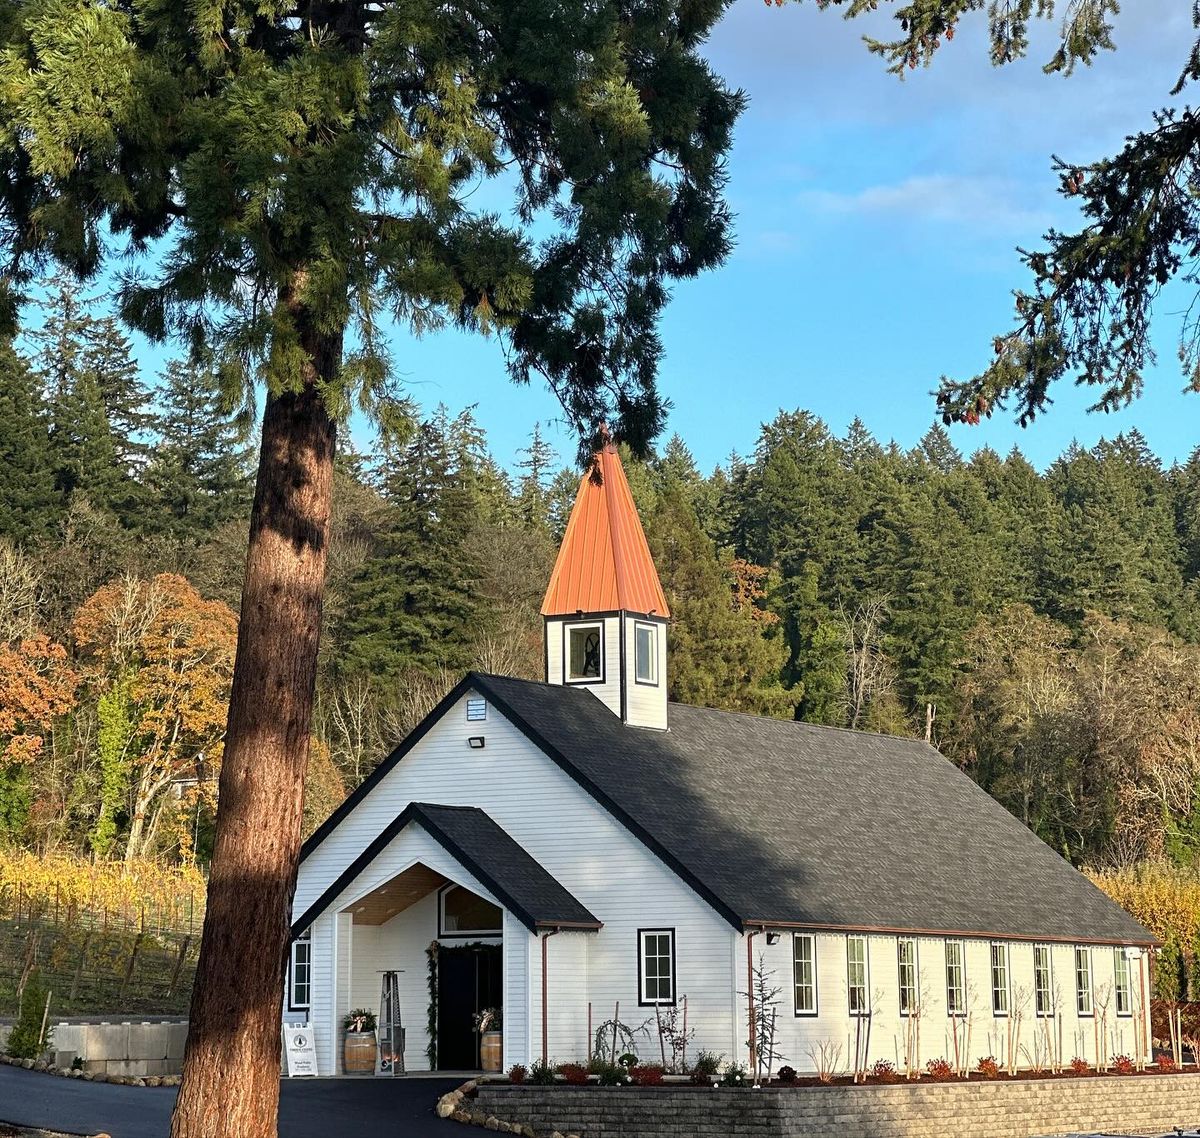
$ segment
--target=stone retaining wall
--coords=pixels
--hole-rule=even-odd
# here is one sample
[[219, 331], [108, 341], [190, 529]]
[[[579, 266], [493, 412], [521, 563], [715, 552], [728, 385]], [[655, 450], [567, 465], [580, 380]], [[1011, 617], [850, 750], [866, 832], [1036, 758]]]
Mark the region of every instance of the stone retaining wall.
[[763, 1089], [544, 1087], [481, 1085], [471, 1109], [507, 1121], [528, 1124], [539, 1137], [557, 1132], [588, 1138], [997, 1138], [1014, 1138], [1095, 1131], [1155, 1134], [1200, 1126], [1200, 1074], [1184, 1074], [885, 1086], [772, 1088]]
[[[82, 1060], [84, 1070], [96, 1075], [139, 1077], [172, 1075], [180, 1073], [188, 1026], [186, 1021], [149, 1023], [127, 1022], [66, 1022], [54, 1023], [51, 1047], [46, 1057], [57, 1066], [69, 1068], [76, 1057]], [[0, 1052], [4, 1049], [11, 1027], [0, 1027]]]

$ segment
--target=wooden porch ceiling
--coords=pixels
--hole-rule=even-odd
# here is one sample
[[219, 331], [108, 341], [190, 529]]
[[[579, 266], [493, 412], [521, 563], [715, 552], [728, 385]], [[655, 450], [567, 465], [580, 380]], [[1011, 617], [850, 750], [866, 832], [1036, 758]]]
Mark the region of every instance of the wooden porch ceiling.
[[395, 877], [382, 884], [350, 907], [353, 924], [381, 925], [449, 881], [445, 876], [418, 862]]

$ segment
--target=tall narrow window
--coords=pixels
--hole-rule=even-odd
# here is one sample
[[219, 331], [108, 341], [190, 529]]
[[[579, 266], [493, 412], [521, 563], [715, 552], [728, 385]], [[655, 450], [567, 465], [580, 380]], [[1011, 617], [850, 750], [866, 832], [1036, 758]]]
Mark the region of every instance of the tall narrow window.
[[815, 937], [808, 934], [793, 934], [794, 968], [795, 1016], [813, 1016], [817, 1014], [815, 959]]
[[917, 944], [915, 938], [899, 937], [897, 943], [899, 991], [899, 1008], [901, 1016], [911, 1016], [917, 1011], [919, 1003], [919, 995], [917, 973]]
[[1005, 943], [992, 943], [990, 947], [991, 973], [993, 1015], [998, 1016], [1006, 1016], [1009, 1012], [1008, 948]]
[[1117, 1016], [1130, 1016], [1132, 1012], [1131, 983], [1129, 961], [1124, 947], [1115, 947], [1114, 952], [1114, 985], [1115, 1007]]
[[598, 624], [568, 626], [567, 635], [568, 681], [581, 682], [603, 680], [602, 626]]
[[1051, 951], [1048, 945], [1034, 945], [1034, 981], [1035, 1015], [1043, 1018], [1052, 1017], [1054, 1013], [1054, 1005], [1052, 992]]
[[644, 1005], [671, 1004], [675, 999], [675, 971], [674, 930], [668, 929], [639, 930], [639, 1002]]
[[856, 935], [848, 935], [846, 940], [848, 1007], [851, 1015], [866, 1015], [869, 1011], [867, 996], [867, 946], [865, 937]]
[[948, 1016], [965, 1016], [966, 1009], [963, 944], [959, 941], [947, 940], [945, 944], [947, 1002]]
[[635, 678], [637, 682], [653, 686], [658, 684], [657, 638], [656, 627], [652, 624], [636, 622], [634, 631], [635, 647]]
[[1076, 947], [1075, 952], [1075, 970], [1077, 1011], [1080, 1016], [1091, 1016], [1093, 1012], [1092, 999], [1091, 954], [1089, 949]]
[[289, 973], [288, 1002], [289, 1010], [308, 1010], [311, 1005], [311, 977], [312, 963], [310, 930], [306, 930], [292, 942]]

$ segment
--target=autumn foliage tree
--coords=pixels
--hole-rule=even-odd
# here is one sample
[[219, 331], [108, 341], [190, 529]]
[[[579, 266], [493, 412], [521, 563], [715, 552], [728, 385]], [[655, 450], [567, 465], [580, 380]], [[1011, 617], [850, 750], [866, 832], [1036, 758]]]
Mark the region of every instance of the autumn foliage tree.
[[73, 707], [77, 681], [76, 673], [69, 667], [65, 648], [39, 633], [14, 644], [0, 644], [0, 768], [10, 764], [34, 762], [41, 751], [56, 718], [66, 714]]
[[[236, 648], [237, 620], [225, 603], [205, 600], [185, 578], [164, 573], [148, 581], [124, 577], [99, 589], [77, 610], [72, 632], [89, 682], [98, 691], [101, 710], [100, 759], [113, 767], [100, 774], [122, 784], [130, 821], [124, 857], [127, 863], [144, 853], [157, 832], [168, 787], [177, 778], [218, 773]], [[113, 807], [101, 794], [101, 809]]]

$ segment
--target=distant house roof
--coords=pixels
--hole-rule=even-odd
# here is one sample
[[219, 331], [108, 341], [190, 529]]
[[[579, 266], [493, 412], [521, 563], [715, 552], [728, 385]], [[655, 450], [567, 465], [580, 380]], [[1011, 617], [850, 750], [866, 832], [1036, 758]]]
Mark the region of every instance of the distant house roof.
[[399, 833], [412, 823], [418, 824], [493, 894], [500, 903], [531, 930], [546, 927], [564, 927], [595, 930], [602, 924], [483, 810], [473, 807], [449, 806], [416, 802], [409, 804], [293, 924], [293, 937], [304, 931], [363, 872]]
[[611, 443], [596, 454], [591, 470], [583, 476], [540, 612], [545, 616], [570, 616], [579, 612], [596, 613], [622, 610], [668, 618], [669, 610], [617, 451]]
[[472, 689], [485, 696], [531, 740], [637, 836], [736, 927], [785, 926], [1141, 944], [1155, 943], [1153, 936], [938, 752], [925, 742], [672, 704], [666, 733], [626, 725], [587, 690], [470, 673], [409, 739], [405, 741], [305, 844], [306, 856], [400, 760], [447, 706]]

